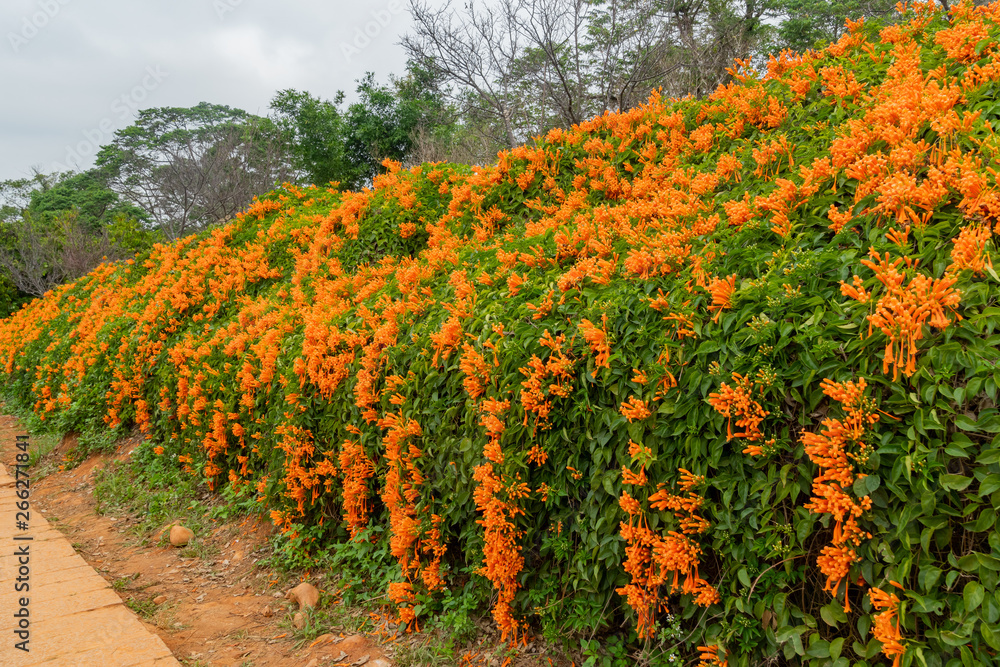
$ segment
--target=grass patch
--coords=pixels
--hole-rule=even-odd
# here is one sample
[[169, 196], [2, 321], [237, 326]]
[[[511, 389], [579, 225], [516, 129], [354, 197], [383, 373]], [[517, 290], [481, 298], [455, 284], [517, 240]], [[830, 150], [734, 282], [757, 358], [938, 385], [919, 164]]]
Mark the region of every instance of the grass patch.
[[217, 546], [205, 542], [201, 540], [195, 539], [181, 550], [180, 555], [181, 558], [196, 558], [204, 560], [211, 559], [222, 552]]
[[57, 471], [61, 462], [55, 457], [50, 455], [59, 445], [62, 439], [61, 435], [54, 433], [41, 433], [43, 434], [32, 435], [29, 440], [29, 465], [33, 470], [32, 476], [35, 480], [39, 480]]
[[131, 597], [126, 601], [126, 605], [135, 613], [145, 619], [150, 620], [154, 617], [158, 610], [156, 604], [150, 599], [141, 600], [135, 597]]
[[117, 592], [122, 592], [128, 590], [132, 581], [137, 578], [138, 574], [128, 577], [120, 577], [116, 579], [111, 583], [111, 587]]
[[[138, 446], [128, 460], [112, 462], [97, 474], [94, 493], [99, 514], [113, 514], [134, 513], [139, 520], [132, 530], [140, 534], [152, 532], [175, 520], [181, 520], [198, 535], [203, 535], [207, 529], [210, 506], [205, 502], [209, 496], [209, 489], [203, 480], [181, 470], [175, 461], [168, 462], [154, 453], [152, 443], [144, 442]], [[197, 556], [201, 552], [191, 551]]]

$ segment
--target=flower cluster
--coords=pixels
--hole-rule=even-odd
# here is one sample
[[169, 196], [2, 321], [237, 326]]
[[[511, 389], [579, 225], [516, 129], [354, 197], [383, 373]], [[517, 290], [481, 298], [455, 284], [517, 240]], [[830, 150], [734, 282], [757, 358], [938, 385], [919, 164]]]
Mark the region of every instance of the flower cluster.
[[[735, 384], [731, 387], [726, 383], [722, 383], [719, 392], [710, 393], [709, 402], [716, 411], [727, 417], [727, 438], [744, 438], [752, 442], [763, 439], [764, 435], [759, 426], [769, 414], [760, 403], [752, 398], [755, 384], [762, 395], [766, 388], [764, 384], [754, 382], [752, 378], [733, 373], [732, 378]], [[760, 447], [751, 445], [743, 453], [760, 454]], [[744, 431], [734, 433], [732, 427], [733, 416], [737, 418], [736, 425]]]
[[[821, 384], [825, 394], [840, 403], [845, 415], [845, 419], [824, 419], [821, 433], [804, 433], [802, 439], [807, 455], [821, 470], [812, 484], [813, 497], [804, 507], [816, 513], [831, 515], [834, 521], [832, 545], [824, 547], [816, 562], [827, 579], [824, 589], [836, 597], [841, 581], [850, 581], [849, 572], [852, 565], [860, 560], [854, 548], [860, 545], [863, 539], [871, 539], [871, 534], [861, 529], [857, 522], [864, 512], [871, 509], [871, 500], [867, 495], [856, 500], [848, 493], [855, 481], [866, 476], [855, 471], [855, 465], [866, 461], [870, 450], [865, 440], [866, 430], [880, 419], [873, 402], [863, 394], [868, 383], [862, 378], [855, 382], [851, 381], [838, 383], [825, 379]], [[844, 595], [845, 611], [850, 609], [846, 585]]]
[[[882, 645], [882, 651], [885, 656], [893, 659], [893, 667], [898, 667], [906, 649], [902, 642], [903, 637], [900, 632], [898, 615], [899, 605], [899, 598], [894, 594], [885, 592], [877, 587], [872, 587], [869, 591], [869, 596], [873, 607], [881, 613], [874, 614], [873, 635]], [[893, 581], [892, 585], [901, 588], [899, 584]]]
[[[706, 607], [720, 601], [719, 592], [698, 574], [701, 547], [690, 537], [706, 532], [709, 527], [708, 521], [696, 513], [705, 500], [691, 490], [704, 482], [703, 478], [681, 468], [679, 488], [684, 495], [673, 495], [661, 483], [655, 492], [648, 497], [649, 508], [655, 510], [672, 512], [680, 530], [660, 534], [650, 528], [646, 513], [641, 503], [627, 491], [623, 491], [619, 501], [621, 508], [628, 514], [629, 520], [620, 524], [620, 531], [627, 544], [624, 568], [631, 578], [631, 582], [616, 591], [624, 597], [637, 616], [637, 633], [640, 638], [651, 638], [654, 634], [655, 613], [666, 607], [666, 600], [661, 597], [660, 589], [665, 586], [670, 594], [690, 594], [695, 604]], [[651, 461], [651, 451], [632, 442], [633, 461], [643, 463], [638, 474], [627, 468], [622, 468], [622, 478], [625, 485], [635, 486], [641, 493], [646, 485], [645, 464]]]

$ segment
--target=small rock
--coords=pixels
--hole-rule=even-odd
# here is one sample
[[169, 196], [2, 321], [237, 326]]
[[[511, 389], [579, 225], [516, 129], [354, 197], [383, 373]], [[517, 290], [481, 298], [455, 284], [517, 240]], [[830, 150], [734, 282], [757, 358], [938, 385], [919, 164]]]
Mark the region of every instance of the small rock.
[[362, 635], [351, 635], [345, 638], [344, 638], [340, 646], [344, 650], [350, 653], [353, 653], [359, 649], [363, 650], [370, 646], [370, 641]]
[[325, 633], [316, 638], [313, 642], [310, 643], [309, 647], [322, 645], [330, 641], [334, 636], [330, 633]]
[[194, 536], [193, 531], [188, 528], [178, 525], [174, 525], [170, 530], [169, 542], [176, 547], [186, 546]]
[[360, 667], [365, 664], [369, 662], [370, 655], [366, 654], [361, 657], [353, 663], [351, 663], [352, 667]]
[[392, 667], [392, 663], [388, 660], [384, 658], [377, 658], [367, 663], [366, 667]]
[[269, 617], [273, 616], [273, 611], [271, 607], [269, 606], [264, 606], [261, 611], [261, 614], [265, 617]]
[[315, 607], [319, 599], [319, 592], [315, 587], [308, 583], [302, 583], [287, 592], [286, 598], [299, 604], [299, 609], [311, 608]]
[[155, 605], [159, 605], [163, 603], [168, 599], [165, 595], [159, 595], [152, 600]]
[[303, 612], [299, 611], [294, 615], [293, 620], [293, 624], [295, 628], [300, 629], [304, 628], [306, 624], [306, 618]]
[[318, 667], [319, 663], [319, 659], [314, 657], [313, 659], [309, 661], [306, 665], [306, 667]]

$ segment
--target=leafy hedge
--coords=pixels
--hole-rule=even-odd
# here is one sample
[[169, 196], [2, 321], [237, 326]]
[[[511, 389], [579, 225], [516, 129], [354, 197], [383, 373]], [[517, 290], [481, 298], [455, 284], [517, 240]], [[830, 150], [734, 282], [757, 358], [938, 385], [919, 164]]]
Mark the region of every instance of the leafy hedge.
[[0, 366], [7, 395], [60, 429], [137, 426], [149, 432], [158, 454], [270, 510], [290, 549], [313, 554], [366, 540], [383, 539], [399, 565], [387, 589], [403, 620], [418, 624], [456, 596], [493, 595], [493, 615], [506, 640], [537, 630], [554, 637], [586, 631], [628, 632], [633, 660], [748, 665], [776, 659], [798, 664], [995, 664], [1000, 646], [1000, 445], [997, 401], [1000, 311], [990, 254], [1000, 218], [995, 121], [1000, 115], [1000, 5], [957, 7], [944, 16], [931, 3], [912, 6], [893, 26], [856, 25], [826, 50], [772, 59], [765, 75], [743, 69], [705, 101], [651, 99], [643, 108], [605, 116], [499, 155], [497, 164], [478, 169], [435, 163], [387, 173], [361, 193], [287, 186], [263, 198], [228, 226], [154, 250], [134, 263], [106, 265], [0, 322]]

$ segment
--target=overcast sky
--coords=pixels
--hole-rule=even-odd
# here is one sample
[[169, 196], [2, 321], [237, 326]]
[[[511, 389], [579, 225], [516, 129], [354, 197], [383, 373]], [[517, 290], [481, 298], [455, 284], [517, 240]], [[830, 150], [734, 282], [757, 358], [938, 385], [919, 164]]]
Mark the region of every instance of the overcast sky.
[[406, 0], [286, 0], [278, 3], [261, 0], [161, 0], [154, 2], [111, 0], [1, 0], [0, 5], [0, 81], [3, 85], [0, 106], [0, 180], [29, 177], [33, 166], [45, 172], [92, 165], [98, 145], [109, 143], [114, 131], [132, 124], [137, 109], [162, 106], [189, 107], [203, 101], [227, 105], [265, 116], [275, 91], [291, 87], [330, 99], [341, 89], [352, 99], [356, 80], [372, 70], [380, 82], [404, 71], [405, 57], [397, 42], [410, 26]]

